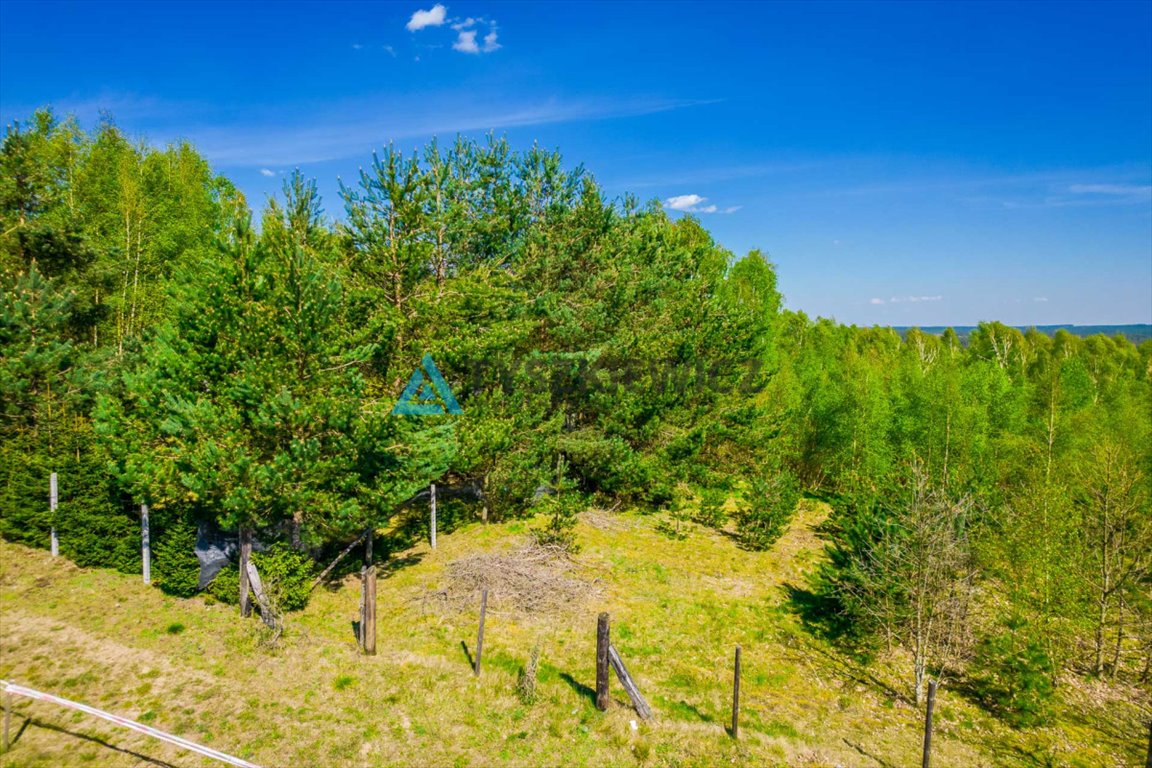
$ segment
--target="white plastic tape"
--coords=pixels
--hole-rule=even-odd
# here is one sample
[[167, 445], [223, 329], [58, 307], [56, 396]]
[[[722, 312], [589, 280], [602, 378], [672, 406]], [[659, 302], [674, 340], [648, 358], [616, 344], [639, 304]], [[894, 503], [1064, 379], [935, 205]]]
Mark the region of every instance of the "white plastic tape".
[[83, 712], [176, 745], [193, 752], [242, 768], [261, 768], [252, 763], [158, 730], [142, 724], [83, 704], [0, 680], [4, 692], [29, 698], [53, 703]]

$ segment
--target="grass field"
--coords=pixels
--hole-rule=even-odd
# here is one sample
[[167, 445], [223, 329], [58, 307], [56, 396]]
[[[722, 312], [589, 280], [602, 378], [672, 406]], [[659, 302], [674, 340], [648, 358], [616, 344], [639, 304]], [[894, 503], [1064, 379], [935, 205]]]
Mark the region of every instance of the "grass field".
[[[865, 669], [805, 631], [790, 606], [785, 585], [801, 586], [823, 551], [811, 528], [825, 508], [807, 501], [786, 535], [769, 553], [745, 553], [725, 534], [693, 526], [683, 541], [661, 535], [654, 516], [592, 512], [581, 516], [576, 576], [587, 583], [587, 595], [546, 614], [525, 615], [493, 595], [489, 608], [481, 678], [472, 677], [468, 657], [474, 647], [479, 597], [457, 612], [434, 597], [446, 584], [448, 564], [473, 552], [511, 550], [526, 538], [526, 524], [468, 525], [439, 539], [436, 551], [422, 545], [392, 557], [408, 564], [389, 570], [379, 583], [378, 656], [358, 655], [353, 629], [360, 593], [355, 579], [316, 592], [306, 611], [289, 615], [286, 632], [275, 648], [263, 644], [259, 620], [240, 621], [231, 606], [170, 598], [124, 574], [80, 568], [40, 551], [0, 542], [0, 677], [108, 710], [267, 766], [586, 766], [676, 765], [919, 766], [922, 714], [903, 700], [905, 660], [895, 656]], [[1011, 731], [949, 687], [940, 688], [933, 766], [1140, 766], [1144, 748], [1137, 694], [1068, 683], [1064, 685], [1058, 725], [1029, 731]], [[14, 698], [13, 733], [20, 734], [2, 766], [200, 766], [210, 761], [85, 715], [38, 702]], [[613, 641], [656, 713], [653, 721], [637, 723], [622, 688], [613, 680], [614, 705], [604, 714], [594, 708], [596, 616], [602, 610], [611, 613]], [[732, 656], [736, 644], [744, 649], [741, 739], [729, 738]], [[536, 643], [542, 648], [537, 701], [526, 705], [516, 694], [517, 677]]]

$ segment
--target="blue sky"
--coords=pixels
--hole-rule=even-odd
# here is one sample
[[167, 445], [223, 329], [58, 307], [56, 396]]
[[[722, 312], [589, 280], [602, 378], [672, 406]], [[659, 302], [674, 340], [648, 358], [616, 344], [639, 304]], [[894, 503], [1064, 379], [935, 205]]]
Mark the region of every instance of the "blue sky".
[[465, 2], [339, 3], [21, 3], [0, 1], [0, 116], [6, 124], [47, 102], [91, 126], [102, 109], [110, 110], [122, 129], [157, 143], [188, 137], [259, 206], [294, 166], [317, 178], [330, 216], [341, 215], [336, 178], [350, 179], [386, 141], [413, 150], [434, 135], [505, 133], [517, 147], [537, 142], [588, 168], [612, 196], [628, 192], [694, 212], [724, 246], [739, 254], [760, 247], [776, 263], [788, 306], [860, 325], [967, 324], [996, 318], [1013, 324], [1152, 323], [1152, 3], [884, 3], [762, 4]]

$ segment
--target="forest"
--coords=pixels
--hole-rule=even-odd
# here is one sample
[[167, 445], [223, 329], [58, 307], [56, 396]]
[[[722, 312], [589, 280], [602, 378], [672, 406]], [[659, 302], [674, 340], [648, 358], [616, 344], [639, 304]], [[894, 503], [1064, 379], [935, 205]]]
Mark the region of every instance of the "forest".
[[[771, 549], [804, 499], [832, 508], [818, 529], [828, 556], [808, 584], [791, 586], [790, 600], [809, 631], [864, 659], [896, 647], [906, 653], [906, 695], [921, 705], [929, 679], [968, 688], [992, 714], [1019, 729], [1045, 724], [1069, 679], [1146, 691], [1152, 683], [1152, 341], [1017, 329], [986, 321], [966, 334], [847, 326], [784, 308], [774, 265], [763, 253], [731, 254], [691, 215], [676, 219], [654, 202], [607, 198], [589, 172], [540, 147], [518, 150], [497, 136], [429, 143], [413, 155], [387, 145], [330, 201], [299, 170], [285, 179], [281, 195], [255, 206], [186, 142], [158, 148], [126, 136], [109, 117], [91, 129], [44, 109], [7, 129], [0, 154], [0, 536], [9, 541], [45, 549], [55, 528], [63, 555], [80, 565], [140, 573], [139, 505], [151, 507], [155, 584], [170, 595], [191, 596], [198, 591], [197, 526], [255, 535], [285, 611], [301, 605], [303, 584], [366, 528], [382, 532], [412, 527], [405, 503], [433, 483], [447, 490], [445, 515], [491, 522], [534, 518], [539, 540], [577, 552], [576, 519], [588, 507], [666, 514], [668, 537], [685, 537], [688, 524], [730, 531], [746, 552]], [[392, 414], [399, 395], [427, 354], [451, 387], [462, 413], [415, 417]], [[234, 565], [206, 588], [223, 600], [238, 601]], [[48, 476], [60, 475], [60, 507], [48, 509]], [[387, 560], [392, 540], [381, 535], [376, 558]]]

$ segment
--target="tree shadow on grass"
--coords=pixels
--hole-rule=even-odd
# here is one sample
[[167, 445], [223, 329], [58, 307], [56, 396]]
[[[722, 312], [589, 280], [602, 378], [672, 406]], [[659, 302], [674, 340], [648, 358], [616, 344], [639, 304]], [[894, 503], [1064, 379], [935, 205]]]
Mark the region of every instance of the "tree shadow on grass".
[[596, 702], [596, 690], [578, 681], [567, 672], [562, 672], [558, 676], [566, 683], [579, 695], [585, 698], [595, 707]]
[[843, 614], [838, 603], [833, 597], [787, 583], [783, 585], [791, 612], [799, 617], [805, 630], [815, 636], [834, 644], [855, 650], [857, 638], [853, 634], [851, 622]]
[[28, 718], [17, 734], [12, 743], [14, 747], [17, 740], [28, 725], [59, 733], [96, 744], [103, 747], [132, 757], [144, 763], [162, 768], [178, 768], [178, 766], [159, 759], [148, 756], [138, 752], [117, 746], [100, 738], [79, 733], [56, 725], [32, 718]]
[[844, 737], [843, 741], [862, 755], [874, 761], [883, 768], [897, 768], [894, 764], [886, 761], [880, 757], [868, 751], [863, 747], [857, 743]]

